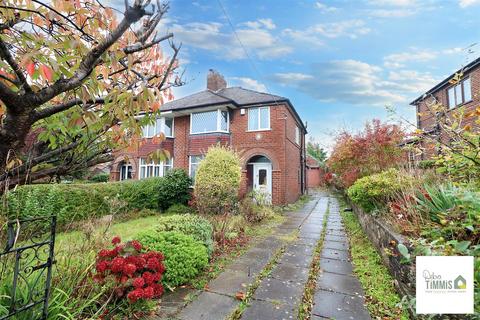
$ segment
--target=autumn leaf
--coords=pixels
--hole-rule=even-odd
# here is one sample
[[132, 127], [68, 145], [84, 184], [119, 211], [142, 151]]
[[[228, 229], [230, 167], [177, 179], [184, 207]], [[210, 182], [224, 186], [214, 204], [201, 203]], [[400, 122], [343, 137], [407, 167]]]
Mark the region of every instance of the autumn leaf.
[[472, 130], [472, 126], [470, 124], [466, 124], [468, 125], [465, 125], [463, 129], [468, 132], [470, 132]]
[[49, 80], [47, 81], [52, 81], [53, 79], [53, 73], [52, 69], [45, 65], [41, 65], [40, 68], [40, 73], [42, 74], [43, 78]]
[[247, 295], [243, 292], [240, 291], [236, 293], [235, 297], [236, 299], [241, 301], [245, 300], [246, 296]]
[[35, 64], [33, 62], [29, 62], [26, 66], [27, 73], [28, 73], [30, 77], [32, 77], [34, 72], [35, 72]]

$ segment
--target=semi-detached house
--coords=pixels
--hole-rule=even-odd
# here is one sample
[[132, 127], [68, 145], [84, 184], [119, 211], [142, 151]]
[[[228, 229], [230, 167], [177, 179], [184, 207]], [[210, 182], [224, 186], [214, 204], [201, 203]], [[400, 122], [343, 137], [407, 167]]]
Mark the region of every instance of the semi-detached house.
[[[269, 194], [273, 204], [282, 204], [294, 202], [306, 191], [305, 141], [306, 127], [288, 99], [280, 96], [248, 90], [240, 87], [228, 87], [222, 75], [210, 69], [207, 79], [207, 89], [203, 91], [163, 104], [161, 115], [153, 125], [146, 126], [143, 131], [143, 137], [126, 149], [115, 153], [115, 159], [111, 169], [111, 180], [140, 179], [155, 176], [162, 176], [171, 168], [183, 168], [194, 178], [197, 167], [209, 147], [218, 143], [230, 146], [241, 154], [242, 162], [242, 177], [241, 196], [252, 190], [261, 190]], [[168, 150], [171, 156], [169, 160], [161, 163], [147, 162], [147, 155], [160, 148]], [[153, 138], [162, 131], [167, 138], [161, 142]]]

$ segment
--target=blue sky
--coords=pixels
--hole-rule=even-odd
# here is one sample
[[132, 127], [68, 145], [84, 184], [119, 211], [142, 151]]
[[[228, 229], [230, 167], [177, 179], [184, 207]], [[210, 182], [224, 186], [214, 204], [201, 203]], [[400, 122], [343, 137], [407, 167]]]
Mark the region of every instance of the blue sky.
[[[480, 40], [478, 17], [480, 13], [480, 0], [428, 0], [286, 1], [221, 0], [199, 1], [171, 0], [171, 8], [161, 28], [174, 32], [176, 41], [182, 43], [181, 64], [185, 71], [186, 85], [175, 90], [175, 97], [179, 98], [204, 89], [207, 69], [214, 68], [225, 76], [229, 85], [237, 85], [288, 97], [308, 126], [309, 133], [328, 148], [332, 142], [332, 134], [343, 128], [357, 130], [368, 120], [373, 118], [388, 119], [385, 105], [393, 105], [404, 116], [414, 120], [414, 111], [409, 102], [466, 63], [480, 55], [480, 45], [475, 45], [468, 50], [463, 49]], [[244, 45], [247, 55], [239, 43]]]

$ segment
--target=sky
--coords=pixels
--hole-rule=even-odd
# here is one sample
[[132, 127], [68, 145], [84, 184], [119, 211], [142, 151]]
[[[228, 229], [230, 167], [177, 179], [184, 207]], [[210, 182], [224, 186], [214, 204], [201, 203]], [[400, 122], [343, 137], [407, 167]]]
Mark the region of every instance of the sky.
[[416, 112], [409, 103], [437, 83], [480, 55], [480, 31], [478, 20], [480, 13], [480, 0], [360, 0], [352, 1], [236, 0], [219, 0], [199, 1], [171, 0], [171, 8], [161, 26], [161, 30], [174, 32], [176, 43], [182, 43], [180, 63], [185, 70], [184, 79], [187, 83], [173, 92], [179, 98], [205, 89], [208, 69], [214, 69], [223, 74], [229, 86], [238, 86], [288, 97], [308, 127], [309, 135], [326, 148], [331, 147], [334, 134], [343, 129], [355, 131], [361, 129], [366, 121], [374, 118], [389, 120], [389, 114], [384, 106], [394, 106], [400, 115], [414, 121]]

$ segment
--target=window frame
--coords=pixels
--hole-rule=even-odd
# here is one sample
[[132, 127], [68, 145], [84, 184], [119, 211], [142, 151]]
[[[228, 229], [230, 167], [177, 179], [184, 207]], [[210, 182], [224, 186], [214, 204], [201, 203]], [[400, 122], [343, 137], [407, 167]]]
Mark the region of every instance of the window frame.
[[[191, 180], [194, 180], [194, 177], [192, 177], [192, 164], [196, 164], [198, 166], [200, 163], [205, 157], [204, 155], [189, 155], [189, 177], [193, 179]], [[193, 163], [192, 160], [193, 157], [202, 157], [202, 159], [200, 161]]]
[[[190, 135], [198, 135], [212, 133], [229, 133], [230, 131], [230, 114], [228, 110], [229, 109], [225, 110], [220, 108], [219, 109], [206, 111], [198, 112], [192, 112], [190, 115]], [[216, 130], [211, 131], [193, 132], [193, 127], [192, 125], [193, 121], [193, 115], [195, 114], [199, 114], [203, 113], [212, 112], [212, 111], [216, 111]], [[227, 129], [222, 131], [221, 127], [222, 112], [226, 112], [227, 116]]]
[[[460, 106], [470, 102], [473, 100], [471, 90], [471, 77], [469, 76], [464, 79], [458, 83], [447, 88], [446, 93], [447, 91], [447, 100], [449, 109], [452, 109]], [[470, 98], [469, 100], [465, 100], [465, 88], [464, 83], [469, 80], [470, 86]], [[458, 99], [457, 98], [457, 88], [460, 87], [461, 97], [461, 102], [457, 103]], [[450, 92], [452, 90], [454, 95], [453, 97], [454, 105], [451, 105]]]
[[[270, 106], [259, 106], [261, 107], [256, 107], [248, 108], [247, 111], [247, 132], [267, 131], [271, 130], [271, 123]], [[250, 129], [250, 114], [251, 110], [258, 110], [258, 112], [257, 129]], [[268, 113], [268, 127], [266, 128], [261, 128], [261, 109], [266, 109], [268, 110], [267, 115]]]
[[295, 143], [300, 146], [301, 144], [301, 131], [299, 127], [297, 126], [299, 125], [295, 126]]
[[[133, 168], [132, 164], [128, 163], [123, 163], [120, 168], [119, 181], [123, 181], [130, 180], [133, 178]], [[129, 173], [131, 173], [132, 178], [128, 178]], [[124, 172], [125, 174], [125, 175], [123, 174]], [[131, 169], [130, 171], [128, 170]]]
[[[155, 164], [153, 160], [148, 163], [146, 162], [146, 158], [139, 158], [138, 167], [138, 180], [140, 180], [154, 177], [163, 177], [165, 174], [165, 167], [170, 167], [170, 170], [173, 169], [174, 161], [173, 157], [170, 158], [166, 160], [168, 161], [160, 161], [159, 163]], [[151, 176], [147, 176], [148, 171], [148, 167], [152, 167], [152, 171], [153, 175]], [[141, 173], [142, 171], [142, 167], [146, 168], [145, 169], [145, 177], [142, 177]], [[156, 168], [158, 168], [159, 175], [155, 176], [154, 173]], [[145, 163], [146, 164], [142, 164], [142, 159]]]
[[[175, 126], [174, 122], [174, 118], [169, 118], [172, 119], [172, 126], [171, 135], [166, 135], [165, 132], [165, 121], [166, 117], [156, 117], [154, 123], [152, 124], [146, 124], [148, 125], [142, 127], [142, 138], [149, 139], [153, 138], [161, 133], [165, 134], [166, 139], [167, 138], [174, 138], [174, 126]], [[145, 129], [143, 128], [151, 127], [153, 126], [154, 130], [154, 135], [145, 135]], [[158, 120], [160, 120], [160, 129], [158, 130], [157, 131]], [[147, 132], [148, 134], [148, 130], [147, 128]]]

